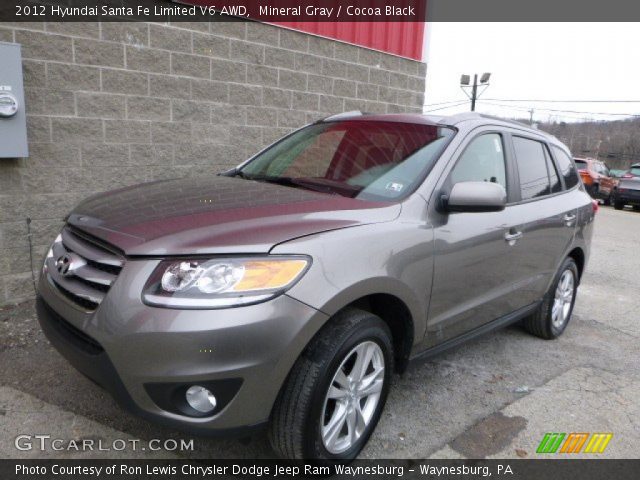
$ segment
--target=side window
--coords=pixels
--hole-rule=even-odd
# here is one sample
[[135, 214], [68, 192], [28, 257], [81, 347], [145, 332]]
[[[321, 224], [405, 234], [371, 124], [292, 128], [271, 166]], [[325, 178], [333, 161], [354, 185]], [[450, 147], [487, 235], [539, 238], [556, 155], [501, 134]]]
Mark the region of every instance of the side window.
[[530, 199], [546, 195], [552, 192], [550, 183], [544, 144], [538, 141], [528, 139], [514, 136], [513, 142], [520, 181], [521, 196], [522, 200]]
[[578, 184], [579, 180], [577, 171], [572, 160], [565, 151], [555, 146], [552, 146], [554, 154], [560, 170], [560, 175], [564, 178], [564, 182], [567, 189], [571, 188]]
[[452, 184], [468, 181], [481, 181], [497, 183], [501, 185], [507, 190], [505, 161], [503, 145], [501, 135], [494, 133], [482, 135], [472, 140], [459, 158], [451, 173], [450, 178]]
[[555, 165], [546, 146], [543, 147], [546, 159], [548, 172], [550, 180], [550, 192], [555, 193], [560, 192], [562, 189], [561, 183], [559, 179]]

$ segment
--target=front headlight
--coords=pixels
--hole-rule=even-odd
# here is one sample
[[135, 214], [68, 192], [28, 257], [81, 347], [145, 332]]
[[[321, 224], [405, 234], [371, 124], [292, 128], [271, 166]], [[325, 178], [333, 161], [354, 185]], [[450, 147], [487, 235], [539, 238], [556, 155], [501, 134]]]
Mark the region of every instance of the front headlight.
[[166, 260], [161, 262], [148, 280], [143, 293], [143, 301], [149, 305], [173, 308], [221, 308], [256, 303], [270, 299], [284, 292], [299, 280], [310, 264], [310, 258], [299, 256], [270, 256], [239, 258]]
[[62, 237], [60, 233], [58, 235], [48, 250], [42, 266], [42, 271], [43, 273], [47, 273], [48, 269], [47, 264], [47, 260], [54, 257], [54, 250], [58, 247], [59, 247], [62, 241]]

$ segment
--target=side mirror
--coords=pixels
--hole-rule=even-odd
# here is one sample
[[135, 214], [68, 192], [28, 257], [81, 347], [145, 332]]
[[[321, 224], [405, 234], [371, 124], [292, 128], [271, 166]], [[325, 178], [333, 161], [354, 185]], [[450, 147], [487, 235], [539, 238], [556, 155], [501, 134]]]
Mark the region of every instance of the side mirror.
[[506, 205], [506, 192], [503, 186], [496, 183], [488, 182], [459, 182], [454, 185], [448, 197], [444, 203], [446, 211], [451, 212], [485, 212], [500, 211], [504, 209]]

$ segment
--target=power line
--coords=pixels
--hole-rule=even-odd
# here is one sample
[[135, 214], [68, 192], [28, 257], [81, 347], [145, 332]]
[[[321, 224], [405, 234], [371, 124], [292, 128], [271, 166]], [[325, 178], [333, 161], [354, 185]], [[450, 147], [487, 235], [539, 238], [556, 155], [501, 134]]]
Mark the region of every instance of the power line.
[[[510, 110], [525, 111], [531, 114], [531, 109], [526, 108], [522, 107], [507, 105], [501, 105], [493, 103], [489, 103], [482, 101], [488, 105], [493, 105], [502, 107]], [[569, 118], [577, 120], [593, 120], [593, 118], [587, 117], [581, 117], [570, 115], [563, 114], [564, 115], [559, 115], [565, 118]], [[532, 115], [530, 115], [530, 121], [532, 124]]]
[[490, 101], [513, 102], [530, 102], [553, 103], [640, 103], [640, 100], [561, 100], [553, 99], [555, 100], [532, 99], [501, 99], [491, 98], [486, 100]]
[[425, 107], [437, 106], [452, 103], [458, 103], [462, 101], [459, 99], [455, 100], [453, 100], [440, 102], [436, 103], [422, 105]]
[[[550, 112], [571, 113], [589, 115], [595, 115], [618, 116], [624, 116], [629, 117], [640, 116], [640, 113], [618, 113], [596, 112], [591, 112], [570, 110], [566, 110], [552, 109], [540, 107], [536, 107], [535, 110], [538, 110]], [[523, 110], [530, 111], [530, 107], [521, 107], [517, 106], [494, 103], [484, 100], [478, 100], [481, 102], [490, 105]]]
[[[534, 111], [540, 111], [551, 117], [560, 116], [558, 117], [565, 118], [575, 120], [580, 120], [589, 122], [600, 121], [593, 117], [583, 116], [578, 116], [565, 113], [557, 113], [560, 111], [549, 112], [542, 109], [538, 109], [534, 109]], [[511, 110], [516, 111], [520, 111], [529, 113], [530, 119], [530, 123], [533, 123], [533, 116], [531, 113], [532, 109], [520, 106], [516, 106], [506, 105], [491, 103], [486, 103], [486, 105], [492, 105], [497, 106]], [[584, 112], [587, 114], [589, 112]]]
[[455, 104], [451, 105], [449, 105], [433, 109], [422, 111], [425, 113], [436, 111], [449, 108], [456, 107], [467, 103], [466, 99], [465, 101], [461, 101]]

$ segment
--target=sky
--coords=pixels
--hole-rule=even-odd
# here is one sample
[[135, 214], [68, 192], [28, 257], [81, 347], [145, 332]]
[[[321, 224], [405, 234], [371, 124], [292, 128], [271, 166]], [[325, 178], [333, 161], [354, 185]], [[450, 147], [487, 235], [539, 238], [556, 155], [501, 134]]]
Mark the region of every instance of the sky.
[[[530, 118], [529, 108], [534, 108], [533, 121], [579, 121], [583, 119], [607, 120], [626, 118], [618, 115], [597, 115], [592, 113], [640, 114], [640, 24], [631, 23], [436, 23], [427, 24], [427, 66], [425, 111], [441, 108], [439, 103], [458, 100], [466, 103], [432, 112], [440, 114], [461, 113], [470, 109], [470, 103], [460, 87], [460, 74], [491, 72], [490, 84], [481, 96], [476, 108], [479, 112], [515, 118]], [[506, 100], [639, 100], [635, 103], [568, 103], [510, 102]]]

